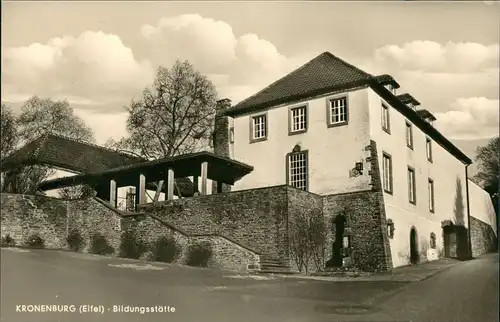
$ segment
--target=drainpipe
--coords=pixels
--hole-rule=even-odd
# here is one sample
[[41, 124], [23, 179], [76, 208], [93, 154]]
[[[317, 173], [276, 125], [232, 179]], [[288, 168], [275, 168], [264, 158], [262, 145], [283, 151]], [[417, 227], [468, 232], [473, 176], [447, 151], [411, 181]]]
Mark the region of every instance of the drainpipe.
[[470, 254], [469, 255], [471, 259], [472, 257], [472, 249], [471, 232], [471, 228], [470, 211], [469, 192], [469, 185], [468, 180], [469, 182], [468, 173], [468, 168], [471, 164], [467, 164], [465, 167], [466, 185], [466, 194], [467, 208], [468, 228], [468, 242], [469, 250]]

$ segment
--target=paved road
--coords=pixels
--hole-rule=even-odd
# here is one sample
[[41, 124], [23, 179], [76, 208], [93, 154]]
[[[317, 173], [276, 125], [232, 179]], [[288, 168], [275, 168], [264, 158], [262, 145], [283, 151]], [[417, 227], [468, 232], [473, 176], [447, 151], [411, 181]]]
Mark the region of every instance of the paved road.
[[[242, 322], [251, 321], [323, 322], [330, 321], [498, 321], [498, 255], [490, 255], [473, 261], [460, 263], [424, 281], [416, 283], [374, 282], [331, 282], [281, 278], [254, 280], [219, 271], [105, 258], [91, 255], [41, 250], [23, 252], [1, 249], [1, 321], [16, 322], [34, 321], [41, 322], [105, 321], [109, 322], [172, 321]], [[16, 306], [33, 304], [64, 305], [75, 305], [76, 313], [30, 313], [16, 312]], [[162, 306], [166, 311], [175, 307], [175, 312], [165, 313], [113, 313], [113, 305], [150, 306]], [[104, 313], [79, 313], [80, 305], [103, 306]]]

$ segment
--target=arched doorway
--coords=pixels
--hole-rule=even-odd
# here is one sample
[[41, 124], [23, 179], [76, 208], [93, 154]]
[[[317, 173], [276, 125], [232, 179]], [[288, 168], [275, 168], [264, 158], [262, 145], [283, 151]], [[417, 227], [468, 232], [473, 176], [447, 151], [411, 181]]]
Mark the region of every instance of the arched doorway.
[[418, 246], [418, 237], [416, 229], [413, 226], [410, 231], [410, 264], [414, 264], [418, 263], [419, 259]]
[[334, 237], [332, 248], [332, 257], [326, 264], [327, 267], [342, 267], [343, 258], [343, 254], [342, 250], [343, 246], [343, 241], [347, 220], [344, 214], [340, 213], [335, 217], [333, 221]]

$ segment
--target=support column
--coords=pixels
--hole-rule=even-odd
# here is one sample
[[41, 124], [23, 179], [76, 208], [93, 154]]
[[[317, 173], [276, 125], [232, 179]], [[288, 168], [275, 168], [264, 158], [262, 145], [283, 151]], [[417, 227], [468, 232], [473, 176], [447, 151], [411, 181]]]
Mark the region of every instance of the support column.
[[160, 180], [158, 183], [157, 189], [154, 197], [153, 202], [157, 202], [159, 199], [159, 197], [164, 185], [164, 180]]
[[195, 176], [193, 176], [193, 183], [194, 189], [193, 193], [195, 193], [199, 192], [199, 176], [197, 175]]
[[137, 193], [136, 191], [138, 198], [138, 204], [144, 204], [146, 201], [146, 179], [144, 175], [142, 173], [139, 177], [139, 185]]
[[114, 204], [115, 208], [118, 208], [118, 201], [119, 197], [118, 192], [118, 188], [119, 188], [117, 184], [116, 183], [115, 194], [115, 202]]
[[173, 200], [174, 194], [174, 189], [175, 175], [173, 169], [170, 169], [170, 167], [167, 171], [167, 191], [166, 200]]
[[201, 163], [201, 193], [202, 195], [206, 195], [207, 193], [207, 178], [208, 164], [206, 161]]
[[109, 201], [110, 205], [116, 207], [117, 197], [117, 190], [116, 181], [114, 180], [110, 180]]

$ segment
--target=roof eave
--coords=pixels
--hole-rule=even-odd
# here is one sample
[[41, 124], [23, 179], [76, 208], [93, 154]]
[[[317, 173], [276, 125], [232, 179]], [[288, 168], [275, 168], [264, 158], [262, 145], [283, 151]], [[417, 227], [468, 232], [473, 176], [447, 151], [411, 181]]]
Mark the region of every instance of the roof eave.
[[466, 165], [472, 164], [472, 160], [459, 149], [435, 128], [423, 119], [412, 109], [408, 109], [406, 105], [383, 86], [379, 83], [375, 81], [370, 83], [370, 87], [395, 108], [427, 133], [437, 142], [441, 144], [445, 149]]
[[368, 86], [371, 82], [370, 78], [348, 83], [324, 88], [317, 90], [308, 92], [298, 95], [292, 95], [276, 100], [269, 101], [257, 104], [240, 107], [239, 108], [238, 104], [229, 109], [225, 113], [224, 115], [232, 117], [264, 110], [271, 107], [288, 103], [290, 103], [317, 96], [327, 94], [331, 92], [343, 90], [347, 90], [358, 87], [363, 86]]

